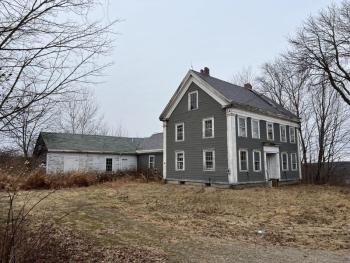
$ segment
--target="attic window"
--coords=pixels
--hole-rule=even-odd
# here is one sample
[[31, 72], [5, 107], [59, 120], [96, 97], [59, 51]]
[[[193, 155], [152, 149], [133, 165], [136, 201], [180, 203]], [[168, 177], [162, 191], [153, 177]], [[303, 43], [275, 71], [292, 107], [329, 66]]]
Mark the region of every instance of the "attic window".
[[188, 109], [189, 111], [198, 109], [198, 91], [195, 91], [188, 93]]

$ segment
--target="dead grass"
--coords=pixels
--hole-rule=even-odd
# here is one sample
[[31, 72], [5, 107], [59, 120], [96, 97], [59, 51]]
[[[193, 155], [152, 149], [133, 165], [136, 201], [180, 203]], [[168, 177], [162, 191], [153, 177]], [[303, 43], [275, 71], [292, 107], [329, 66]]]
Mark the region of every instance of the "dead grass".
[[212, 237], [222, 241], [239, 240], [245, 242], [261, 244], [273, 244], [286, 246], [328, 250], [350, 250], [350, 188], [323, 186], [292, 186], [277, 188], [255, 188], [236, 190], [173, 185], [168, 184], [131, 182], [125, 179], [86, 188], [76, 188], [60, 190], [50, 197], [49, 205], [40, 211], [53, 213], [53, 218], [69, 210], [76, 210], [63, 220], [62, 225], [79, 233], [84, 233], [101, 246], [131, 246], [139, 248], [157, 248], [169, 255], [174, 255], [185, 246], [192, 248], [203, 238]]

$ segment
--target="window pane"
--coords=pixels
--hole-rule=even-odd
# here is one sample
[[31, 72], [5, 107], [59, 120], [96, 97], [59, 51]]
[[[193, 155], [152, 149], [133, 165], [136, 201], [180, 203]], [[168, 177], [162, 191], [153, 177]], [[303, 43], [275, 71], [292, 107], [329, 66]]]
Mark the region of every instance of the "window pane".
[[253, 138], [257, 138], [261, 137], [259, 135], [259, 121], [257, 120], [252, 120], [252, 134]]
[[184, 136], [183, 132], [184, 134], [184, 127], [181, 123], [181, 125], [177, 125], [177, 139], [178, 141], [182, 141], [184, 137], [183, 134]]
[[240, 154], [241, 166], [241, 170], [247, 170], [247, 155], [246, 151], [241, 151]]
[[294, 127], [290, 127], [290, 142], [293, 143], [295, 142], [295, 128]]
[[281, 140], [282, 142], [286, 142], [286, 126], [280, 126]]
[[213, 125], [212, 120], [205, 120], [204, 124], [205, 126], [205, 137], [212, 137], [213, 135]]
[[106, 171], [112, 171], [112, 159], [111, 158], [107, 158], [106, 161]]
[[273, 125], [272, 123], [268, 123], [267, 126], [267, 137], [269, 140], [273, 140]]
[[214, 169], [214, 157], [213, 157], [214, 155], [212, 151], [209, 151], [205, 152], [205, 169]]
[[260, 167], [260, 152], [254, 152], [254, 170], [257, 171], [261, 170]]
[[190, 109], [192, 110], [197, 108], [197, 93], [191, 93], [190, 96]]
[[240, 136], [245, 137], [246, 137], [246, 122], [244, 118], [240, 118], [238, 119], [239, 121], [239, 130]]

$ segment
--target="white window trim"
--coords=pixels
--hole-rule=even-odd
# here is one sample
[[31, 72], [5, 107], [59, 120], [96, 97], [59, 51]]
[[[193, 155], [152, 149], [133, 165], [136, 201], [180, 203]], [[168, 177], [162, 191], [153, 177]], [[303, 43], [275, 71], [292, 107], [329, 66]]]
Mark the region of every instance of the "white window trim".
[[[262, 171], [262, 167], [261, 158], [262, 160], [261, 155], [261, 151], [259, 150], [253, 150], [253, 171], [256, 172], [260, 172]], [[255, 157], [254, 153], [259, 153], [259, 158], [260, 168], [259, 170], [255, 170]]]
[[[238, 136], [241, 137], [248, 137], [248, 131], [247, 122], [247, 118], [243, 116], [238, 116], [237, 120], [238, 122]], [[241, 135], [240, 126], [240, 119], [244, 119], [245, 121], [245, 132], [246, 130], [245, 134], [246, 132], [245, 136]]]
[[[260, 139], [260, 120], [258, 119], [253, 119], [252, 117], [251, 122], [251, 128], [252, 138], [255, 139]], [[254, 134], [253, 131], [253, 122], [256, 121], [257, 121], [258, 125], [258, 137], [254, 137], [253, 134]]]
[[[198, 110], [197, 109], [199, 108], [198, 95], [198, 90], [190, 92], [188, 94], [188, 111]], [[197, 99], [196, 102], [196, 107], [195, 109], [191, 109], [191, 94], [196, 94]]]
[[[279, 127], [280, 125], [280, 142], [287, 142], [287, 129], [286, 125], [281, 125], [280, 123]], [[283, 126], [285, 130], [285, 140], [282, 140], [282, 130]]]
[[[249, 170], [249, 161], [248, 150], [246, 149], [239, 149], [239, 171], [242, 172], [248, 172]], [[242, 170], [241, 167], [241, 152], [246, 152], [247, 161], [246, 159], [247, 164], [247, 168], [246, 170]]]
[[[185, 139], [185, 127], [184, 122], [180, 123], [176, 123], [175, 126], [175, 142], [183, 142]], [[182, 140], [178, 140], [178, 135], [177, 137], [178, 133], [177, 128], [179, 126], [182, 125], [183, 127], [183, 138]]]
[[[214, 138], [215, 136], [215, 132], [214, 117], [209, 117], [211, 118], [206, 118], [202, 120], [202, 138], [205, 139], [210, 138]], [[205, 136], [205, 121], [208, 121], [206, 120], [211, 120], [212, 122], [212, 136], [208, 137]]]
[[[296, 153], [291, 153], [291, 171], [297, 171], [298, 170], [298, 166], [297, 155]], [[295, 155], [295, 159], [296, 167], [297, 168], [293, 169], [293, 160], [292, 156]]]
[[[272, 122], [266, 122], [266, 136], [267, 140], [272, 141], [274, 141], [274, 123]], [[268, 134], [268, 125], [271, 124], [272, 124], [272, 139], [269, 139]]]
[[148, 168], [151, 169], [150, 165], [151, 162], [150, 161], [153, 156], [153, 168], [152, 169], [155, 169], [155, 155], [149, 155], [148, 162]]
[[[215, 161], [215, 150], [211, 149], [206, 149], [204, 150], [203, 151], [203, 171], [215, 171], [215, 166], [216, 168]], [[213, 168], [211, 169], [206, 168], [206, 160], [205, 156], [206, 158], [205, 153], [207, 152], [212, 152], [213, 154]]]
[[[281, 161], [282, 171], [288, 171], [289, 169], [289, 162], [288, 158], [289, 160], [288, 155], [288, 153], [286, 152], [282, 152], [281, 155]], [[286, 155], [286, 161], [287, 165], [286, 169], [284, 169], [283, 164], [283, 155]]]
[[[295, 127], [289, 127], [289, 137], [290, 143], [296, 143], [296, 132]], [[291, 130], [293, 130], [294, 136], [294, 141], [292, 141], [291, 136]]]
[[[185, 171], [185, 152], [183, 151], [175, 151], [175, 171]], [[183, 169], [178, 169], [177, 164], [177, 157], [178, 153], [182, 153], [183, 155]]]

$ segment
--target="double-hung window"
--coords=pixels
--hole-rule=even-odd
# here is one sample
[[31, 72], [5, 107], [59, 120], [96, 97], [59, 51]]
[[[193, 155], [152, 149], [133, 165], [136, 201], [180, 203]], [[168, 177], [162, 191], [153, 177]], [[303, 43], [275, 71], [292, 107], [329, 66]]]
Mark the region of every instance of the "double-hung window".
[[287, 142], [287, 138], [286, 127], [285, 125], [280, 125], [280, 141], [283, 142]]
[[198, 91], [192, 91], [194, 92], [189, 92], [188, 95], [188, 109], [189, 111], [198, 109]]
[[240, 149], [239, 152], [239, 170], [242, 172], [247, 172], [248, 170], [248, 150], [244, 149]]
[[295, 143], [296, 141], [295, 128], [293, 127], [289, 127], [289, 131], [290, 143]]
[[185, 137], [184, 132], [184, 123], [177, 123], [175, 126], [175, 141], [177, 142], [184, 141]]
[[288, 169], [288, 154], [286, 152], [282, 152], [284, 153], [281, 153], [282, 165], [282, 171], [287, 171]]
[[149, 155], [149, 159], [148, 166], [149, 169], [154, 169], [155, 167], [155, 155]]
[[214, 118], [206, 118], [208, 119], [203, 119], [202, 124], [203, 139], [204, 138], [214, 138]]
[[112, 158], [106, 158], [106, 171], [108, 172], [112, 171]]
[[267, 135], [267, 139], [270, 140], [274, 140], [274, 124], [270, 122], [267, 122], [266, 125]]
[[175, 170], [178, 171], [184, 171], [185, 169], [185, 155], [184, 151], [176, 151], [175, 154]]
[[298, 169], [297, 162], [297, 157], [296, 153], [291, 153], [291, 169], [292, 171], [296, 171]]
[[203, 150], [203, 170], [206, 171], [215, 171], [215, 151], [213, 150]]
[[260, 124], [259, 120], [255, 119], [251, 119], [251, 124], [252, 134], [252, 138], [254, 138], [259, 139], [260, 137]]
[[243, 137], [247, 137], [247, 119], [244, 117], [238, 117], [238, 125], [239, 127], [238, 132], [238, 136]]
[[255, 150], [253, 152], [253, 171], [256, 172], [260, 172], [261, 170], [261, 151]]

